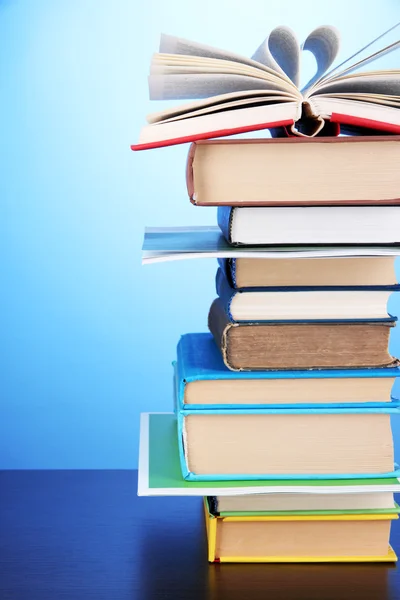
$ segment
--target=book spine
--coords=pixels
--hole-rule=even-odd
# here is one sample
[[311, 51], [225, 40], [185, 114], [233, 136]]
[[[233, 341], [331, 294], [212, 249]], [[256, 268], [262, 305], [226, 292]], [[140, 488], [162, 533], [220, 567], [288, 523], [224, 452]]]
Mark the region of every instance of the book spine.
[[286, 138], [293, 137], [296, 135], [295, 134], [291, 132], [290, 128], [286, 126], [277, 126], [279, 127], [274, 127], [270, 129], [270, 133], [272, 138]]
[[221, 300], [218, 297], [213, 303], [210, 309], [208, 317], [208, 326], [210, 331], [213, 335], [216, 343], [220, 350], [225, 365], [231, 370], [236, 371], [241, 369], [234, 369], [229, 363], [227, 355], [228, 354], [227, 341], [227, 334], [230, 328], [238, 325], [230, 323], [228, 316], [225, 311]]
[[217, 222], [220, 229], [227, 242], [232, 245], [231, 231], [233, 214], [234, 214], [234, 209], [230, 206], [219, 206], [217, 213]]
[[181, 407], [184, 403], [185, 383], [185, 374], [184, 370], [185, 366], [185, 362], [183, 354], [184, 343], [183, 342], [183, 335], [179, 341], [177, 347], [177, 361], [174, 361], [173, 363], [175, 375], [175, 382], [177, 397], [177, 405]]
[[183, 415], [181, 411], [179, 411], [176, 418], [177, 426], [178, 442], [179, 454], [179, 458], [182, 476], [186, 480], [190, 479], [191, 474], [188, 469], [187, 457], [186, 448], [186, 432], [184, 419]]
[[[219, 515], [218, 506], [218, 498], [215, 496], [208, 496], [207, 495], [206, 500], [208, 507], [209, 513], [214, 516], [218, 516]], [[397, 509], [392, 509], [396, 510], [397, 513]]]
[[[324, 120], [324, 124], [322, 128], [314, 135], [311, 137], [336, 137], [340, 135], [341, 131], [340, 124], [332, 121]], [[271, 137], [274, 138], [290, 138], [298, 136], [301, 131], [296, 133], [293, 131], [293, 127], [298, 126], [296, 122], [296, 125], [275, 127], [270, 129]]]
[[194, 204], [196, 204], [195, 197], [194, 183], [193, 166], [196, 148], [196, 143], [192, 143], [190, 146], [187, 159], [186, 166], [186, 181], [187, 189], [190, 201]]
[[222, 270], [219, 268], [216, 275], [216, 291], [223, 304], [225, 310], [231, 321], [234, 321], [231, 313], [231, 304], [234, 297], [238, 293], [236, 290], [232, 289], [229, 283]]
[[[238, 289], [236, 278], [236, 258], [219, 258], [218, 261], [219, 266], [223, 272], [230, 286], [234, 289]], [[400, 284], [399, 289], [400, 291]]]
[[183, 396], [180, 392], [180, 384], [182, 380], [179, 376], [178, 371], [178, 366], [176, 360], [173, 363], [173, 400], [174, 414], [177, 416], [179, 412], [183, 407]]

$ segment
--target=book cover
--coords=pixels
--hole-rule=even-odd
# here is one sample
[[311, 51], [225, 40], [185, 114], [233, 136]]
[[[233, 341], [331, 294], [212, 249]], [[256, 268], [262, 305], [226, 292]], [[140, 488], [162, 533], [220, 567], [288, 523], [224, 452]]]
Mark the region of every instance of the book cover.
[[[224, 364], [221, 354], [210, 333], [189, 333], [182, 336], [177, 346], [177, 359], [174, 363], [175, 376], [176, 404], [178, 410], [212, 408], [261, 408], [283, 408], [282, 404], [223, 404], [191, 404], [185, 407], [184, 396], [186, 386], [191, 383], [201, 381], [215, 381], [222, 380], [237, 381], [275, 379], [291, 379], [298, 380], [321, 379], [328, 380], [343, 379], [369, 379], [381, 378], [394, 380], [400, 376], [400, 370], [399, 366], [372, 369], [302, 370], [232, 371]], [[400, 407], [398, 392], [392, 392], [391, 402], [345, 403], [330, 403], [313, 404], [314, 408], [348, 408], [352, 406], [356, 408], [387, 407], [389, 403], [393, 408]], [[309, 406], [295, 403], [283, 405], [287, 408], [299, 408]]]
[[337, 522], [350, 521], [354, 522], [365, 521], [391, 521], [398, 518], [398, 514], [388, 513], [366, 513], [357, 515], [345, 513], [338, 515], [320, 515], [316, 514], [305, 516], [267, 516], [263, 515], [253, 516], [233, 516], [225, 517], [212, 515], [209, 511], [207, 500], [204, 497], [204, 510], [208, 549], [208, 562], [231, 562], [236, 563], [247, 562], [276, 563], [339, 562], [397, 562], [397, 556], [389, 545], [387, 554], [381, 555], [341, 556], [306, 556], [302, 555], [284, 556], [275, 555], [261, 556], [224, 556], [219, 553], [217, 539], [221, 535], [220, 530], [224, 523], [233, 522], [243, 523], [256, 522], [261, 523], [266, 522], [289, 521], [295, 522], [330, 521]]

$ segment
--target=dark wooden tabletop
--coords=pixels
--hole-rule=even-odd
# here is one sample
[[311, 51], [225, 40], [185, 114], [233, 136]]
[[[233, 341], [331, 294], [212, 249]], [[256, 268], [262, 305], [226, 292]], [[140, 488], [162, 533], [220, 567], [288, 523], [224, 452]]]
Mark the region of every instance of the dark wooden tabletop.
[[[201, 498], [138, 498], [136, 494], [137, 471], [4, 471], [0, 472], [0, 600], [154, 600], [247, 600], [260, 599], [333, 600], [352, 599], [375, 600], [400, 599], [400, 571], [398, 567], [381, 564], [313, 565], [207, 564]], [[396, 521], [392, 531], [392, 545], [400, 553], [400, 527]]]

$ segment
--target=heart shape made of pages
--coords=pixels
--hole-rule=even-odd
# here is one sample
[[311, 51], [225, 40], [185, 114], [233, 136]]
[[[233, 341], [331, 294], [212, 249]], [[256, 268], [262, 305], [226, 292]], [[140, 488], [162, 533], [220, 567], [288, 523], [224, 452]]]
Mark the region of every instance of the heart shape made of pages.
[[303, 89], [308, 89], [323, 76], [335, 60], [340, 46], [340, 35], [337, 29], [331, 26], [320, 26], [312, 31], [301, 46], [295, 34], [289, 27], [279, 26], [272, 30], [268, 37], [262, 43], [251, 58], [268, 67], [285, 74], [299, 87], [300, 81], [300, 55], [302, 50], [310, 51], [316, 60], [317, 70], [315, 74]]

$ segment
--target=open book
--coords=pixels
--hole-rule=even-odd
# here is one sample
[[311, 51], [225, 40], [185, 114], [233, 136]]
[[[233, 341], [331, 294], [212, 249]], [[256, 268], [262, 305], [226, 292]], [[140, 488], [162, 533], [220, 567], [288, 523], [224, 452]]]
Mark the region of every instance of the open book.
[[[159, 53], [153, 56], [149, 76], [149, 91], [151, 100], [193, 100], [148, 116], [148, 125], [142, 128], [138, 142], [132, 149], [139, 150], [259, 130], [287, 127], [293, 135], [313, 136], [328, 131], [326, 125], [330, 123], [391, 133], [400, 133], [400, 69], [368, 71], [362, 70], [368, 64], [400, 47], [400, 40], [371, 53], [365, 51], [399, 25], [399, 23], [329, 71], [339, 51], [339, 35], [335, 27], [324, 26], [314, 29], [300, 47], [295, 35], [287, 26], [276, 27], [257, 49], [251, 58], [168, 35], [161, 36]], [[315, 56], [318, 71], [300, 92], [300, 50], [308, 50]]]

